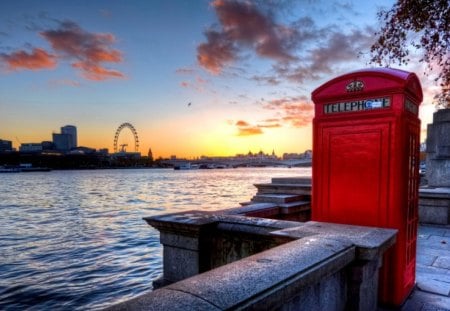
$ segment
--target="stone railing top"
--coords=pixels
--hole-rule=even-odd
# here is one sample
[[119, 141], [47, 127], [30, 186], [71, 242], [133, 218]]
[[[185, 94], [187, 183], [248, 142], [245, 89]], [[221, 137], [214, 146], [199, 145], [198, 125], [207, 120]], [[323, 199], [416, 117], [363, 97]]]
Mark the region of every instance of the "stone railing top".
[[181, 235], [189, 235], [194, 236], [198, 234], [203, 230], [224, 230], [240, 232], [244, 231], [264, 235], [270, 234], [275, 237], [281, 237], [291, 239], [302, 239], [306, 237], [311, 237], [339, 241], [356, 245], [357, 259], [371, 260], [377, 257], [389, 247], [395, 243], [397, 230], [371, 227], [348, 225], [311, 221], [304, 223], [297, 222], [254, 217], [248, 217], [218, 213], [199, 211], [188, 211], [186, 212], [156, 216], [144, 218], [149, 224], [162, 232], [171, 232]]
[[160, 231], [173, 232], [178, 234], [197, 235], [202, 230], [206, 227], [213, 226], [216, 222], [216, 217], [213, 213], [204, 211], [197, 211], [194, 210], [177, 213], [167, 214], [155, 216], [147, 217], [142, 218], [150, 225]]
[[[223, 210], [214, 212], [200, 211], [193, 210], [184, 212], [160, 215], [156, 216], [146, 217], [143, 218], [148, 224], [158, 229], [169, 230], [174, 226], [181, 227], [186, 227], [193, 228], [213, 224], [229, 222], [237, 224], [243, 224], [255, 226], [261, 226], [274, 229], [274, 230], [293, 227], [298, 225], [298, 222], [263, 218], [240, 216], [226, 213], [229, 210]], [[272, 206], [272, 204], [268, 204], [267, 206]]]
[[450, 199], [450, 187], [432, 187], [428, 188], [420, 188], [419, 191], [419, 197], [426, 197], [441, 198]]
[[163, 288], [108, 308], [110, 310], [225, 310], [250, 308], [255, 309], [274, 309], [279, 307], [301, 289], [319, 283], [325, 278], [341, 270], [357, 259], [377, 262], [385, 250], [394, 243], [397, 230], [317, 222], [313, 221], [305, 223], [194, 211], [144, 218], [148, 223], [161, 231], [161, 236], [173, 242], [179, 241], [185, 249], [186, 236], [195, 236], [200, 239], [202, 235], [219, 230], [228, 230], [233, 231], [250, 230], [253, 234], [285, 240], [283, 244], [169, 285]]
[[270, 304], [280, 300], [269, 299], [271, 295], [279, 298], [285, 287], [298, 288], [317, 283], [320, 279], [340, 270], [355, 259], [355, 248], [351, 243], [323, 238], [306, 238], [287, 243], [232, 263], [186, 279], [152, 292], [111, 307], [107, 310], [220, 310], [243, 309], [250, 306], [257, 309], [278, 307]]
[[394, 244], [396, 240], [396, 234], [398, 230], [381, 228], [339, 224], [311, 221], [310, 221], [293, 228], [283, 229], [278, 231], [272, 232], [272, 234], [285, 236], [302, 238], [306, 236], [315, 236], [332, 240], [346, 241], [356, 246], [357, 256], [358, 259], [371, 260], [382, 254], [385, 250]]

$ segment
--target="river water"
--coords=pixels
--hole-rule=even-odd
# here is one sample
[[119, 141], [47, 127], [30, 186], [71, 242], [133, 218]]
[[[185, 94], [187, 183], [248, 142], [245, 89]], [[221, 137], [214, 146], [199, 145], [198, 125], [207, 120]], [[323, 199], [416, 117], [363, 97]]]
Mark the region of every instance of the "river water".
[[240, 206], [239, 202], [247, 201], [257, 192], [254, 183], [270, 182], [271, 177], [311, 176], [311, 168], [241, 168], [239, 169], [178, 171], [161, 169], [70, 171], [0, 174], [0, 310], [56, 310], [67, 309], [74, 310], [99, 309], [151, 290], [153, 281], [162, 273], [162, 248], [160, 244], [158, 231], [147, 225], [142, 217], [194, 209], [209, 211]]

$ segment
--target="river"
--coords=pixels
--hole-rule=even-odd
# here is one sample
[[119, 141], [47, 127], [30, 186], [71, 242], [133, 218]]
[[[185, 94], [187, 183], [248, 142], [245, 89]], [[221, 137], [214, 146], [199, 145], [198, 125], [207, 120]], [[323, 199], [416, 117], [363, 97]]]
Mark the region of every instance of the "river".
[[239, 202], [247, 201], [257, 192], [254, 183], [270, 182], [271, 177], [311, 176], [311, 168], [241, 168], [235, 169], [178, 171], [163, 169], [64, 171], [0, 174], [0, 310], [96, 310], [135, 296], [152, 289], [152, 281], [162, 273], [162, 248], [160, 244], [158, 231], [147, 225], [141, 218], [148, 216], [196, 209], [209, 211], [240, 206]]

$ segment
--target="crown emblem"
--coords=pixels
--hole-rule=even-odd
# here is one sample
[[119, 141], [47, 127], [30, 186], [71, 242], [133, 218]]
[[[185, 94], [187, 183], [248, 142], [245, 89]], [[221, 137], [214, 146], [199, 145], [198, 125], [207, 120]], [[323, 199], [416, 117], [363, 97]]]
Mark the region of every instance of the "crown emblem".
[[347, 92], [351, 92], [362, 91], [364, 88], [364, 84], [363, 82], [358, 80], [355, 80], [346, 85], [346, 90]]

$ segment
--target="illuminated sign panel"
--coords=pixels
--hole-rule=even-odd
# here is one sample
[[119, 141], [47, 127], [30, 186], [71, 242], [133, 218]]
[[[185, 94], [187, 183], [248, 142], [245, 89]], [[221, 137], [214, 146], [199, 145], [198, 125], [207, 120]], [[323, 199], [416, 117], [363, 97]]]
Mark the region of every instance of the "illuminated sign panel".
[[391, 104], [390, 101], [390, 97], [385, 97], [387, 98], [368, 99], [353, 101], [340, 102], [331, 104], [326, 104], [322, 107], [324, 107], [324, 113], [326, 114], [341, 113], [348, 112], [365, 111], [369, 110], [389, 108]]

